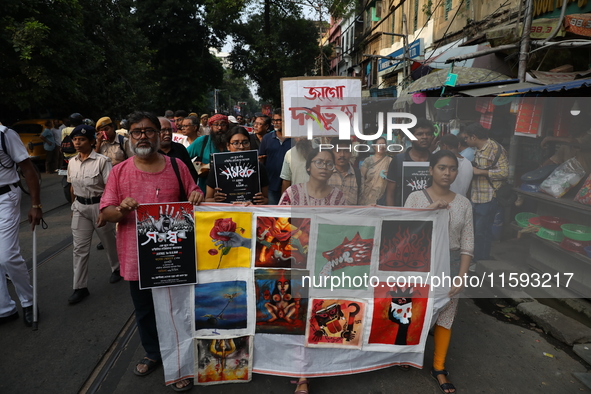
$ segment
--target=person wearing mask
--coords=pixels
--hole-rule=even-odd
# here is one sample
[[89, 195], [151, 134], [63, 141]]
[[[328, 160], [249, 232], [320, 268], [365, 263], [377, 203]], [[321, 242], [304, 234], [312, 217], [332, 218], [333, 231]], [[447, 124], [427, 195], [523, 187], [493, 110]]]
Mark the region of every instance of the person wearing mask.
[[432, 209], [447, 209], [449, 213], [450, 275], [453, 279], [454, 284], [447, 295], [451, 299], [441, 310], [435, 311], [434, 342], [434, 354], [431, 375], [437, 380], [442, 392], [447, 393], [456, 393], [455, 387], [447, 378], [449, 374], [445, 368], [445, 361], [451, 338], [451, 328], [458, 309], [458, 295], [465, 287], [463, 280], [467, 275], [474, 249], [474, 237], [472, 211], [470, 201], [462, 195], [453, 192], [450, 187], [458, 174], [458, 159], [455, 153], [447, 150], [441, 150], [431, 156], [429, 170], [432, 180], [430, 186], [420, 191], [416, 191], [410, 194], [405, 204], [405, 208]]
[[472, 165], [469, 160], [462, 156], [459, 152], [460, 147], [459, 138], [452, 134], [447, 134], [442, 137], [439, 143], [441, 150], [448, 150], [455, 154], [458, 161], [458, 173], [456, 178], [450, 187], [452, 191], [465, 197], [467, 197], [467, 193], [473, 177], [473, 172]]

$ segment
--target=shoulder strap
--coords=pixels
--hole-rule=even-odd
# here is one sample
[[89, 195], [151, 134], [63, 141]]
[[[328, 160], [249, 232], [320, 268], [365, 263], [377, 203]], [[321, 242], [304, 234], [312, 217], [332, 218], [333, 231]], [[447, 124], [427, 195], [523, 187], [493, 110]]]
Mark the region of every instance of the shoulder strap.
[[0, 137], [2, 149], [7, 156], [9, 157], [12, 162], [11, 166], [7, 166], [0, 162], [0, 165], [4, 168], [11, 169], [15, 164], [15, 163], [10, 156], [6, 148], [6, 142], [5, 131], [8, 129], [4, 126], [0, 126]]
[[179, 168], [178, 165], [176, 158], [172, 157], [170, 157], [171, 164], [178, 180], [180, 192], [179, 201], [187, 201], [187, 197], [180, 174]]
[[361, 174], [359, 169], [356, 165], [349, 164], [352, 165], [353, 169], [357, 184], [357, 194], [358, 198], [360, 197], [362, 190]]
[[204, 139], [200, 154], [197, 161], [201, 162], [202, 160], [205, 148], [209, 141], [209, 135], [206, 135]]
[[120, 148], [123, 152], [126, 160], [128, 158], [127, 153], [124, 147], [124, 137], [122, 135], [118, 134], [117, 135], [118, 139]]
[[422, 189], [422, 191], [424, 194], [429, 203], [429, 204], [433, 204], [433, 200], [432, 199], [428, 193], [426, 189]]
[[487, 169], [491, 169], [497, 164], [503, 149], [501, 145], [497, 142], [493, 140], [489, 140], [495, 143], [497, 147], [497, 151], [495, 155], [495, 157], [491, 165], [489, 165]]

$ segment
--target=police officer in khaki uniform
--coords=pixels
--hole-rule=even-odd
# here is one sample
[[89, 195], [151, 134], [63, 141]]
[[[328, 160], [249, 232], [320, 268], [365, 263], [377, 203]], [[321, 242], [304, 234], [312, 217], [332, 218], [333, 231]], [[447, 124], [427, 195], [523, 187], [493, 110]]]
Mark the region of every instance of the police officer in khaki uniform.
[[133, 155], [128, 138], [118, 134], [116, 132], [115, 126], [110, 117], [101, 117], [96, 124], [97, 135], [95, 151], [110, 158], [113, 166], [114, 166], [125, 160]]
[[90, 294], [87, 288], [88, 272], [88, 262], [93, 232], [96, 231], [107, 252], [107, 257], [111, 267], [110, 283], [116, 283], [121, 279], [116, 246], [115, 225], [104, 220], [99, 210], [99, 203], [112, 167], [111, 159], [95, 152], [93, 148], [96, 132], [94, 126], [80, 125], [73, 130], [70, 135], [78, 154], [69, 161], [67, 178], [71, 185], [73, 217], [71, 226], [73, 235], [73, 244], [74, 292], [67, 301], [71, 304], [76, 304]]

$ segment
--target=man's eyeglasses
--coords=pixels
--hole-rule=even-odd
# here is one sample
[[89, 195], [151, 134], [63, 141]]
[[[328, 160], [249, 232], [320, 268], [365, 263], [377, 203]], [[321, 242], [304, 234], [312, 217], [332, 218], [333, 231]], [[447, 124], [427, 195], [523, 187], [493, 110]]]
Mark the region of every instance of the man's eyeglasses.
[[130, 134], [132, 138], [136, 139], [140, 139], [143, 133], [147, 138], [152, 138], [157, 132], [158, 131], [152, 128], [147, 128], [145, 129], [135, 129], [130, 131]]
[[240, 146], [244, 147], [248, 147], [250, 146], [250, 142], [249, 140], [246, 140], [242, 141], [234, 141], [229, 144], [236, 148]]
[[192, 124], [188, 124], [190, 125], [182, 125], [178, 126], [179, 129], [183, 129], [188, 128], [192, 126], [196, 126]]
[[173, 133], [173, 129], [171, 128], [162, 128], [160, 131], [161, 134], [171, 134]]
[[318, 159], [320, 160], [315, 160], [311, 162], [319, 169], [325, 169], [332, 170], [336, 167], [335, 166], [334, 162], [330, 161], [326, 161], [322, 160]]

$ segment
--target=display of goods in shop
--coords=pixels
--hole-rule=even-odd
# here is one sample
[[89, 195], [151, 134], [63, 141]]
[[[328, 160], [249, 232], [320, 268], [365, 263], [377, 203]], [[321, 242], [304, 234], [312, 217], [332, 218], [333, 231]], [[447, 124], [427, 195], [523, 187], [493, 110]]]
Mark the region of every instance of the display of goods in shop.
[[523, 228], [530, 226], [529, 219], [539, 216], [537, 214], [528, 212], [520, 212], [522, 213], [518, 213], [515, 217], [515, 219], [518, 225]]
[[550, 230], [542, 227], [536, 234], [537, 234], [537, 236], [543, 239], [555, 242], [561, 242], [564, 238], [564, 234], [560, 231], [554, 230]]
[[556, 168], [548, 178], [542, 182], [540, 189], [550, 195], [556, 198], [560, 198], [565, 194], [573, 187], [578, 184], [585, 175], [585, 170], [575, 158], [571, 158]]
[[565, 224], [561, 226], [561, 227], [565, 236], [573, 240], [582, 241], [586, 242], [587, 241], [591, 241], [591, 227], [577, 224]]
[[561, 248], [572, 252], [581, 254], [585, 255], [585, 247], [591, 247], [591, 242], [587, 242], [579, 241], [568, 238], [565, 237], [561, 243], [560, 244]]
[[590, 177], [588, 177], [579, 191], [576, 195], [574, 199], [577, 202], [588, 205], [591, 205], [591, 175], [588, 176]]
[[561, 225], [569, 223], [569, 221], [565, 219], [553, 216], [540, 216], [540, 223], [542, 227], [546, 229], [555, 231], [562, 232], [562, 230]]

